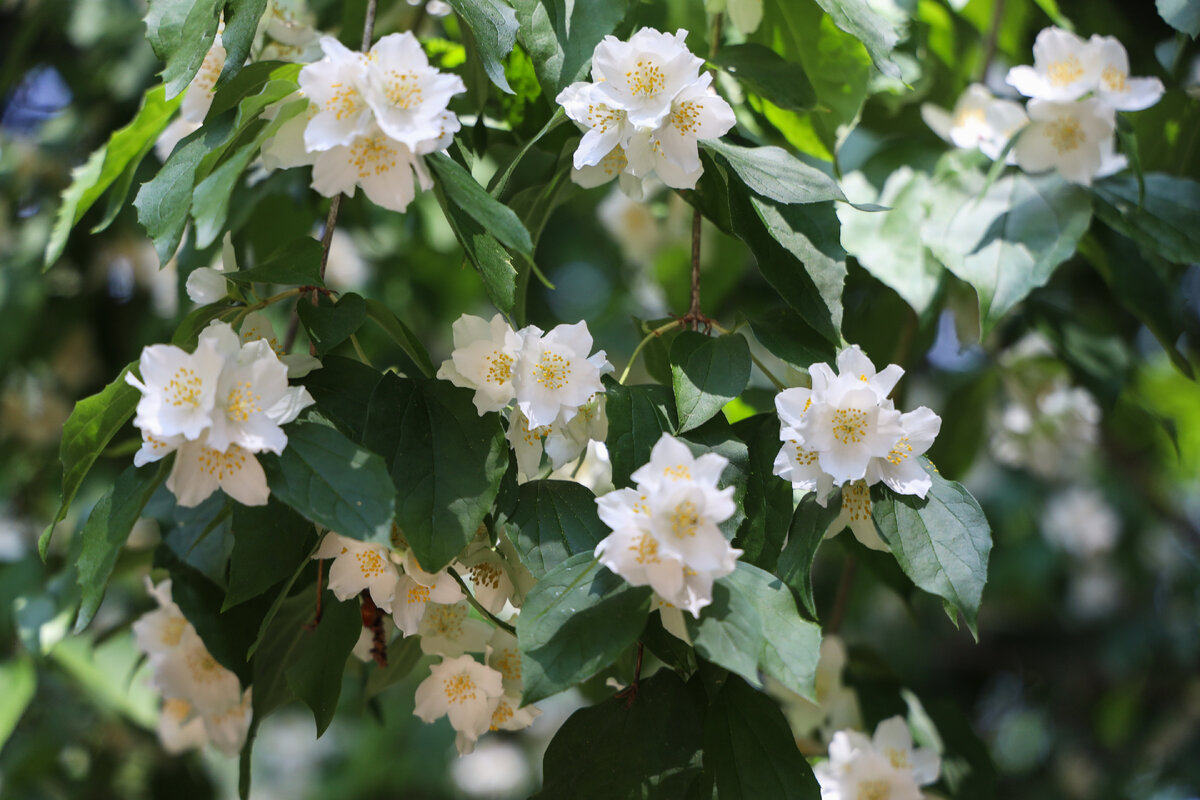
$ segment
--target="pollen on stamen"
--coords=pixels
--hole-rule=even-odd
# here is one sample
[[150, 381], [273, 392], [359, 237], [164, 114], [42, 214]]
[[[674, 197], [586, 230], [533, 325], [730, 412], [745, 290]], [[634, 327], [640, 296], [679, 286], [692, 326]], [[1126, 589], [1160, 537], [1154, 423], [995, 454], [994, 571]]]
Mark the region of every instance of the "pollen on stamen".
[[450, 705], [465, 703], [477, 697], [476, 685], [468, 673], [460, 673], [444, 680], [444, 693]]

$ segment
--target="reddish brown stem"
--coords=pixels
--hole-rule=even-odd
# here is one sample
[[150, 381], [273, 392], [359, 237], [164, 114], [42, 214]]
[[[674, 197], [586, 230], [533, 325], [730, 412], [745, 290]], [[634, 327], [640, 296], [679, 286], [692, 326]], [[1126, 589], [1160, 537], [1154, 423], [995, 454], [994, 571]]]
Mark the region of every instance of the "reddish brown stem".
[[360, 595], [362, 603], [360, 611], [363, 627], [372, 631], [373, 637], [370, 653], [376, 663], [382, 668], [387, 667], [387, 647], [386, 634], [384, 626], [384, 612], [375, 604], [368, 591], [364, 589]]
[[319, 624], [321, 620], [323, 611], [323, 569], [324, 561], [317, 559], [317, 565], [318, 571], [316, 585], [316, 595], [315, 614], [313, 619], [306, 627], [310, 630], [315, 629]]

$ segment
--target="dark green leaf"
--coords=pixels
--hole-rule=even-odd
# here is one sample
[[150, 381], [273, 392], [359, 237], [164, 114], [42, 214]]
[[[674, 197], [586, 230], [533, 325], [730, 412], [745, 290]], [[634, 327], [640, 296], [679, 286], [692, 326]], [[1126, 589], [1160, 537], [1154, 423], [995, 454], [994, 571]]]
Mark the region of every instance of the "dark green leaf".
[[60, 447], [60, 460], [63, 466], [62, 500], [55, 516], [38, 541], [39, 554], [44, 558], [49, 541], [55, 527], [65, 516], [81, 484], [97, 458], [115, 435], [132, 415], [141, 396], [139, 391], [126, 382], [125, 376], [135, 366], [131, 363], [101, 392], [78, 402], [64, 425]]
[[233, 549], [230, 560], [228, 585], [223, 604], [223, 611], [260, 595], [273, 586], [287, 579], [306, 563], [316, 544], [316, 535], [312, 524], [273, 497], [267, 505], [253, 507], [235, 504], [232, 513]]
[[359, 294], [347, 293], [334, 302], [327, 295], [317, 294], [318, 301], [315, 305], [310, 301], [303, 298], [297, 303], [297, 314], [319, 356], [323, 356], [331, 350], [345, 341], [361, 327], [367, 316], [366, 302]]
[[804, 111], [813, 108], [817, 101], [815, 90], [800, 65], [786, 60], [768, 47], [753, 43], [724, 46], [710, 61], [728, 72], [743, 83], [747, 89], [783, 109], [797, 111]]
[[591, 677], [612, 663], [635, 642], [645, 623], [652, 593], [650, 587], [633, 587], [598, 563], [589, 551], [571, 557], [544, 575], [530, 591], [517, 620], [517, 633], [523, 658], [523, 703], [531, 703], [557, 693]]
[[[703, 695], [698, 686], [687, 685], [671, 670], [661, 670], [640, 683], [636, 698], [631, 703], [620, 697], [611, 697], [597, 705], [576, 711], [562, 726], [545, 752], [543, 788], [535, 800], [629, 800], [633, 798], [676, 798], [685, 795], [673, 781], [680, 780], [683, 786], [698, 772], [703, 726]], [[668, 780], [673, 790], [667, 789]]]
[[835, 180], [824, 172], [807, 164], [781, 148], [772, 146], [746, 147], [715, 139], [705, 141], [705, 147], [712, 151], [728, 164], [746, 186], [757, 195], [786, 204], [807, 204], [834, 200], [845, 201], [845, 196]]
[[679, 423], [678, 430], [683, 432], [696, 428], [719, 413], [725, 404], [741, 394], [749, 381], [751, 365], [749, 348], [744, 338], [735, 334], [712, 338], [697, 332], [685, 331], [677, 337], [671, 347], [672, 380]]
[[772, 677], [789, 689], [810, 699], [815, 698], [813, 685], [820, 648], [820, 628], [800, 617], [790, 590], [775, 576], [744, 562], [738, 562], [735, 572], [714, 582], [712, 604], [704, 608], [699, 621], [685, 614], [688, 631], [698, 654], [706, 659], [739, 675], [755, 686], [762, 686], [758, 673]]
[[82, 632], [90, 623], [101, 603], [107, 583], [121, 550], [133, 526], [163, 477], [162, 463], [151, 467], [136, 468], [131, 466], [121, 473], [111, 488], [94, 507], [81, 532], [81, 549], [76, 563], [78, 584], [81, 590], [81, 604], [75, 623], [75, 633]]
[[450, 562], [470, 541], [491, 508], [508, 463], [508, 447], [497, 414], [479, 415], [472, 401], [473, 393], [444, 381], [401, 378], [389, 373], [380, 381], [370, 401], [364, 440], [385, 455], [397, 495], [395, 519], [424, 569], [435, 571]]
[[305, 286], [323, 286], [320, 276], [320, 263], [322, 255], [322, 246], [318, 240], [306, 237], [302, 237], [288, 243], [264, 258], [252, 268], [224, 273], [228, 279], [240, 285], [248, 286], [254, 282], [286, 285]]
[[1094, 188], [1097, 199], [1096, 214], [1109, 226], [1132, 239], [1145, 249], [1174, 263], [1188, 264], [1200, 261], [1200, 233], [1195, 222], [1200, 211], [1200, 182], [1154, 172], [1145, 176], [1145, 202], [1139, 207], [1137, 182], [1131, 178], [1110, 178], [1096, 184]]
[[313, 712], [318, 738], [327, 730], [337, 707], [347, 661], [359, 637], [362, 623], [357, 600], [345, 602], [332, 602], [324, 606], [320, 621], [315, 630], [305, 630], [298, 645], [301, 652], [298, 658], [285, 667], [288, 686]]
[[410, 357], [426, 378], [434, 378], [435, 370], [427, 350], [421, 342], [409, 328], [381, 302], [373, 299], [367, 299], [367, 313], [370, 318], [376, 321], [395, 343]]
[[877, 526], [900, 566], [918, 588], [942, 598], [951, 610], [961, 611], [972, 633], [977, 636], [976, 621], [987, 576], [987, 566], [992, 540], [987, 520], [975, 499], [958, 483], [947, 481], [926, 465], [931, 474], [933, 486], [925, 500], [881, 490], [873, 503], [873, 515]]
[[720, 798], [769, 798], [781, 800], [819, 800], [821, 792], [811, 768], [799, 749], [787, 721], [775, 701], [732, 675], [723, 685], [706, 714], [704, 726], [704, 769], [714, 775], [717, 793]]
[[156, 56], [167, 64], [161, 74], [169, 97], [174, 97], [185, 89], [199, 69], [217, 34], [219, 13], [223, 5], [223, 0], [150, 0], [145, 20], [147, 35]]
[[314, 399], [318, 410], [354, 441], [362, 443], [367, 421], [368, 404], [372, 393], [382, 376], [377, 370], [357, 360], [330, 355], [323, 359], [322, 368], [311, 372], [300, 381]]
[[829, 498], [826, 507], [821, 507], [816, 501], [816, 493], [808, 493], [796, 507], [789, 526], [787, 544], [780, 555], [776, 572], [781, 579], [798, 594], [805, 609], [814, 620], [818, 618], [813, 590], [811, 571], [816, 552], [827, 531], [841, 510], [841, 500], [839, 494]]
[[395, 491], [382, 458], [352, 442], [333, 428], [318, 424], [298, 422], [288, 426], [288, 444], [281, 456], [261, 455], [272, 495], [312, 521], [351, 538], [388, 542], [395, 502]]
[[225, 24], [221, 36], [223, 45], [227, 53], [225, 64], [217, 82], [218, 86], [227, 85], [229, 81], [239, 73], [250, 54], [260, 20], [268, 4], [268, 0], [225, 0], [223, 19]]
[[767, 571], [774, 571], [792, 518], [793, 506], [793, 493], [790, 483], [773, 474], [774, 461], [781, 448], [778, 418], [773, 414], [760, 414], [738, 422], [733, 426], [734, 430], [748, 445], [749, 464], [744, 501], [745, 518], [739, 526], [733, 545], [744, 551], [741, 559]]
[[512, 257], [495, 236], [482, 227], [464, 210], [451, 203], [439, 186], [436, 193], [444, 214], [468, 259], [479, 272], [490, 300], [503, 314], [512, 315], [516, 309], [517, 299], [517, 271], [513, 264]]
[[505, 77], [502, 61], [512, 49], [515, 43], [518, 25], [515, 10], [502, 0], [448, 0], [450, 5], [470, 29], [479, 48], [479, 53], [485, 70], [492, 83], [507, 94], [513, 93]]
[[613, 466], [613, 482], [616, 487], [630, 486], [630, 474], [649, 461], [651, 450], [663, 433], [676, 433], [679, 426], [675, 418], [675, 405], [671, 390], [664, 386], [649, 384], [634, 386], [609, 385], [606, 394], [606, 411], [609, 421], [608, 443]]
[[569, 84], [584, 77], [595, 47], [606, 35], [611, 34], [625, 16], [629, 0], [607, 0], [601, 3], [574, 3], [569, 10], [567, 0], [513, 0], [520, 26], [517, 37], [532, 59], [539, 82], [547, 96], [554, 97]]
[[595, 495], [587, 488], [572, 481], [540, 480], [526, 482], [520, 486], [516, 505], [508, 532], [523, 562], [537, 579], [572, 556], [595, 551], [595, 546], [610, 532], [598, 517]]
[[[305, 592], [287, 599], [285, 592], [262, 624], [258, 639], [252, 649], [253, 695], [253, 710], [255, 722], [259, 722], [275, 710], [293, 700], [295, 696], [287, 681], [287, 670], [302, 654], [299, 647], [314, 619], [316, 593]], [[326, 589], [321, 604], [337, 605], [332, 592]]]
[[392, 641], [387, 650], [387, 666], [372, 670], [367, 680], [365, 692], [368, 698], [374, 697], [407, 677], [423, 656], [420, 646], [420, 638], [415, 636], [400, 637]]
[[443, 153], [434, 153], [427, 160], [438, 178], [443, 191], [450, 203], [466, 211], [472, 219], [504, 245], [515, 250], [528, 258], [533, 259], [533, 245], [528, 231], [514, 212], [493, 197], [461, 166]]
[[807, 371], [812, 364], [819, 362], [833, 362], [836, 352], [828, 340], [823, 338], [794, 311], [785, 306], [749, 316], [749, 323], [756, 338], [770, 353], [797, 369]]

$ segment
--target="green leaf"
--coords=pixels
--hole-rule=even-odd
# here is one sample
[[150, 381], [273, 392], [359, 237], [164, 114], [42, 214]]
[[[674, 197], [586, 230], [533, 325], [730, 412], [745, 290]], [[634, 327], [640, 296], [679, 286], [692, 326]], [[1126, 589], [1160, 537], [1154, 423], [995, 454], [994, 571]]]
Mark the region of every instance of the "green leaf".
[[596, 546], [610, 532], [598, 517], [595, 495], [587, 487], [572, 481], [541, 480], [526, 482], [520, 486], [516, 506], [510, 520], [509, 535], [522, 561], [535, 577], [540, 578], [573, 555], [593, 552]]
[[508, 95], [513, 93], [505, 77], [502, 61], [512, 49], [515, 44], [518, 26], [516, 13], [511, 6], [501, 0], [448, 0], [449, 4], [470, 29], [479, 48], [483, 66], [491, 82]]
[[729, 335], [712, 338], [697, 332], [685, 331], [677, 337], [671, 347], [670, 354], [673, 386], [680, 432], [692, 430], [720, 413], [721, 409], [744, 390], [749, 380], [751, 367], [750, 353], [746, 340], [741, 336]]
[[1159, 13], [1166, 22], [1176, 29], [1189, 35], [1194, 39], [1200, 34], [1200, 3], [1195, 0], [1156, 0], [1156, 7]]
[[354, 443], [333, 428], [314, 423], [297, 422], [288, 426], [288, 444], [281, 456], [261, 455], [272, 495], [311, 521], [351, 538], [388, 542], [395, 503], [395, 491], [382, 458]]
[[94, 507], [80, 534], [81, 546], [76, 563], [78, 584], [81, 590], [81, 602], [74, 628], [76, 634], [82, 632], [92, 620], [102, 601], [107, 583], [129, 533], [164, 476], [164, 464], [160, 463], [152, 467], [137, 468], [130, 466], [123, 471], [109, 490]]
[[602, 3], [580, 3], [568, 4], [567, 0], [513, 0], [520, 27], [517, 35], [522, 46], [532, 59], [539, 82], [547, 96], [553, 98], [566, 86], [586, 75], [595, 47], [607, 35], [612, 33], [625, 16], [628, 8], [628, 0], [608, 0]]
[[736, 571], [714, 582], [712, 603], [703, 609], [699, 621], [685, 614], [688, 631], [698, 654], [708, 660], [737, 674], [756, 687], [762, 687], [759, 672], [775, 679], [787, 688], [805, 697], [815, 700], [814, 683], [820, 646], [820, 628], [800, 617], [790, 590], [775, 576], [745, 562], [738, 562]]
[[362, 625], [357, 601], [344, 602], [334, 602], [324, 606], [321, 619], [315, 630], [303, 632], [298, 646], [302, 652], [286, 669], [286, 679], [289, 687], [313, 712], [318, 738], [328, 727], [336, 710], [341, 691], [347, 661], [359, 637]]
[[817, 0], [818, 4], [828, 13], [838, 28], [852, 35], [863, 43], [877, 68], [885, 75], [898, 80], [902, 80], [900, 67], [890, 56], [901, 35], [883, 14], [872, 8], [868, 0]]
[[790, 483], [772, 474], [774, 461], [781, 448], [779, 419], [773, 414], [760, 414], [741, 421], [734, 425], [734, 430], [748, 446], [749, 464], [745, 495], [743, 501], [745, 518], [739, 526], [733, 544], [744, 551], [740, 559], [768, 571], [774, 571], [792, 518], [793, 506], [793, 494]]
[[776, 574], [797, 593], [805, 609], [815, 621], [818, 617], [813, 590], [811, 571], [816, 552], [827, 531], [840, 512], [841, 506], [840, 494], [828, 498], [826, 507], [821, 507], [816, 501], [816, 492], [805, 496], [797, 506], [789, 524], [787, 544], [779, 556]]
[[222, 607], [223, 611], [263, 594], [273, 586], [287, 579], [307, 562], [316, 545], [315, 531], [311, 523], [275, 498], [271, 498], [267, 505], [254, 507], [234, 504], [232, 515], [233, 548], [229, 561], [229, 580]]
[[[287, 680], [287, 669], [304, 654], [300, 644], [311, 639], [305, 636], [314, 618], [316, 597], [307, 591], [290, 598], [283, 594], [267, 618], [263, 619], [258, 640], [252, 650], [253, 696], [252, 703], [255, 723], [260, 722], [275, 710], [293, 700], [295, 695]], [[321, 605], [331, 607], [339, 604], [327, 588], [323, 593]]]
[[322, 359], [322, 368], [311, 372], [300, 381], [314, 399], [320, 413], [354, 441], [364, 444], [369, 398], [383, 376], [376, 370], [357, 360], [331, 355]]
[[832, 345], [803, 320], [795, 311], [786, 307], [778, 307], [766, 311], [750, 315], [749, 323], [756, 338], [770, 353], [798, 370], [806, 372], [812, 364], [819, 362], [833, 362], [837, 353]]
[[36, 691], [37, 681], [36, 671], [32, 656], [22, 653], [0, 664], [0, 684], [6, 689], [0, 696], [0, 749], [2, 749], [14, 731], [20, 719], [32, 701]]
[[454, 205], [464, 210], [485, 230], [494, 236], [502, 244], [533, 260], [533, 245], [528, 231], [515, 213], [488, 193], [463, 167], [443, 153], [434, 153], [426, 160], [438, 177], [441, 188], [447, 199]]
[[744, 147], [718, 139], [704, 141], [704, 146], [721, 157], [751, 191], [760, 196], [786, 204], [804, 204], [836, 200], [845, 201], [846, 197], [835, 180], [824, 172], [807, 164], [781, 148], [772, 146]]
[[[863, 267], [882, 282], [893, 289], [920, 315], [929, 308], [940, 286], [943, 268], [932, 256], [921, 237], [921, 229], [927, 214], [932, 185], [928, 176], [904, 165], [889, 176], [878, 198], [879, 204], [889, 207], [887, 211], [862, 211], [848, 205], [840, 205], [837, 212], [841, 223], [841, 243], [848, 253], [856, 257]], [[847, 186], [861, 185], [866, 192], [870, 187], [860, 174], [856, 173], [844, 179]]]
[[709, 61], [725, 70], [743, 83], [747, 89], [783, 109], [795, 111], [805, 111], [813, 108], [817, 102], [815, 90], [800, 65], [786, 60], [769, 48], [755, 42], [725, 46]]
[[930, 214], [931, 229], [926, 242], [946, 267], [975, 288], [979, 298], [982, 330], [985, 336], [1003, 316], [1034, 289], [1045, 285], [1056, 267], [1072, 255], [1091, 221], [1091, 200], [1088, 192], [1052, 174], [1037, 177], [1013, 172], [994, 183], [981, 198], [975, 196], [981, 177], [975, 172], [963, 172], [950, 182], [935, 182], [933, 192], [937, 199]]
[[946, 480], [927, 466], [934, 484], [925, 500], [881, 490], [873, 501], [872, 513], [877, 527], [902, 569], [918, 588], [942, 598], [951, 610], [961, 611], [969, 628], [977, 638], [977, 617], [987, 576], [987, 566], [992, 540], [987, 520], [975, 499], [960, 484]]
[[[633, 702], [613, 696], [594, 706], [578, 710], [568, 718], [551, 741], [545, 753], [543, 788], [534, 800], [615, 800], [627, 798], [684, 798], [686, 782], [697, 778], [702, 741], [704, 700], [698, 685], [685, 685], [673, 671], [664, 669], [641, 682]], [[683, 782], [683, 788], [669, 783], [672, 779]]]
[[504, 314], [510, 316], [514, 313], [517, 303], [517, 271], [513, 264], [512, 257], [495, 236], [482, 227], [464, 210], [449, 201], [440, 184], [435, 189], [436, 196], [445, 216], [468, 259], [480, 274], [491, 302]]
[[395, 519], [423, 568], [434, 572], [449, 563], [471, 540], [495, 501], [508, 461], [508, 447], [497, 414], [479, 415], [472, 401], [473, 393], [444, 381], [402, 378], [390, 373], [382, 378], [370, 401], [364, 440], [385, 455], [397, 496]]
[[62, 500], [53, 520], [40, 537], [38, 543], [39, 553], [43, 559], [54, 529], [64, 518], [80, 486], [97, 458], [114, 436], [133, 415], [141, 394], [126, 382], [125, 377], [135, 365], [131, 363], [101, 392], [78, 402], [64, 425], [60, 448], [60, 460], [63, 466]]
[[182, 236], [191, 206], [194, 184], [201, 161], [219, 147], [227, 143], [233, 129], [233, 116], [224, 116], [189, 135], [180, 142], [155, 177], [141, 187], [134, 201], [139, 221], [153, 240], [161, 263], [165, 263], [174, 255]]
[[303, 298], [296, 305], [297, 314], [319, 356], [323, 356], [346, 340], [358, 330], [366, 319], [367, 313], [366, 302], [359, 294], [347, 293], [334, 302], [327, 295], [317, 294], [317, 305]]
[[367, 313], [412, 360], [426, 378], [433, 378], [436, 371], [428, 352], [423, 344], [403, 321], [402, 321], [382, 303], [373, 299], [367, 299]]
[[616, 487], [629, 486], [631, 473], [649, 461], [651, 450], [663, 433], [675, 434], [678, 430], [673, 395], [668, 387], [652, 384], [633, 386], [612, 385], [606, 388], [606, 411], [609, 421], [608, 443], [613, 467], [613, 482]]
[[1195, 222], [1200, 211], [1200, 182], [1154, 172], [1145, 176], [1145, 201], [1139, 207], [1137, 182], [1131, 178], [1110, 178], [1096, 184], [1094, 190], [1097, 200], [1096, 213], [1105, 224], [1137, 242], [1141, 247], [1174, 263], [1188, 264], [1200, 261], [1200, 233]]
[[412, 636], [408, 637], [400, 637], [392, 641], [387, 650], [387, 666], [371, 670], [366, 683], [365, 693], [368, 698], [372, 698], [407, 677], [424, 655], [421, 650], [419, 637]]
[[[153, 146], [158, 136], [167, 125], [181, 101], [178, 97], [168, 101], [164, 99], [164, 88], [159, 86], [147, 92], [135, 117], [130, 123], [114, 132], [104, 146], [94, 151], [85, 164], [72, 171], [72, 183], [65, 192], [45, 251], [44, 265], [47, 269], [60, 257], [71, 230], [106, 190], [121, 178], [114, 196], [120, 195], [118, 205], [122, 204], [134, 171]], [[125, 191], [119, 190], [123, 184]]]
[[250, 54], [260, 20], [268, 4], [268, 0], [225, 0], [223, 19], [225, 24], [221, 36], [223, 45], [227, 53], [226, 61], [217, 82], [218, 87], [227, 85], [231, 79], [239, 73]]
[[524, 688], [521, 702], [528, 704], [560, 692], [595, 675], [613, 662], [636, 641], [649, 613], [651, 591], [650, 587], [634, 587], [598, 563], [589, 551], [571, 557], [544, 575], [528, 593], [516, 626], [522, 656]]
[[214, 320], [222, 316], [232, 308], [228, 305], [217, 303], [196, 308], [183, 319], [172, 336], [170, 344], [188, 350], [193, 350], [197, 344], [199, 334]]
[[264, 283], [301, 286], [323, 286], [320, 276], [320, 263], [323, 248], [318, 240], [306, 237], [302, 237], [291, 241], [264, 258], [252, 268], [224, 273], [228, 279], [241, 286], [249, 286], [254, 283]]
[[706, 715], [704, 725], [704, 766], [714, 776], [717, 794], [720, 798], [769, 798], [781, 800], [819, 800], [821, 792], [811, 768], [799, 749], [787, 721], [774, 700], [734, 676], [724, 682]]
[[165, 85], [167, 96], [172, 98], [184, 90], [198, 71], [217, 34], [219, 12], [224, 4], [223, 0], [149, 0], [145, 21], [148, 38], [156, 56], [167, 64], [161, 74]]

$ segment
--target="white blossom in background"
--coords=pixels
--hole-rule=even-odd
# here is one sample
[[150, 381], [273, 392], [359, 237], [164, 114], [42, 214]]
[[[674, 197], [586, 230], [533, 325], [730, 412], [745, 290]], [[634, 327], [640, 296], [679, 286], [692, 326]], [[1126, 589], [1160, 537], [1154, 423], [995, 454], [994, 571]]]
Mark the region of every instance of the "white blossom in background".
[[1048, 27], [1039, 32], [1033, 48], [1034, 62], [1032, 66], [1022, 65], [1011, 67], [1006, 82], [1024, 96], [1056, 102], [1069, 102], [1079, 99], [1095, 88], [1100, 78], [1101, 70], [1098, 47], [1073, 33], [1056, 27]]
[[1160, 79], [1153, 77], [1130, 77], [1129, 72], [1129, 58], [1124, 46], [1114, 37], [1102, 37], [1093, 35], [1089, 43], [1096, 51], [1100, 72], [1095, 96], [1104, 104], [1119, 111], [1139, 111], [1155, 105], [1161, 98], [1165, 90]]
[[161, 161], [165, 162], [180, 140], [199, 129], [211, 106], [215, 93], [215, 85], [224, 67], [227, 54], [222, 42], [221, 33], [218, 32], [200, 67], [186, 88], [180, 106], [180, 115], [166, 127], [155, 142], [155, 153]]
[[612, 471], [612, 466], [607, 447], [602, 440], [593, 440], [588, 443], [580, 461], [576, 463], [569, 462], [551, 472], [549, 478], [560, 480], [572, 480], [585, 486], [597, 495], [609, 492], [614, 489]]
[[747, 35], [755, 32], [761, 23], [763, 12], [763, 0], [705, 0], [705, 10], [710, 14], [725, 13], [728, 19], [738, 31]]
[[899, 716], [882, 721], [877, 727], [873, 738], [853, 730], [843, 730], [834, 734], [829, 747], [829, 760], [815, 766], [814, 771], [821, 788], [821, 800], [924, 800], [920, 787], [936, 782], [940, 769], [940, 757], [930, 748], [913, 748], [907, 722]]
[[997, 460], [1009, 466], [1028, 469], [1047, 478], [1056, 478], [1079, 469], [1091, 453], [1099, 437], [1100, 409], [1092, 395], [1084, 388], [1071, 386], [1063, 376], [1056, 376], [1047, 380], [1036, 375], [1033, 364], [1023, 365], [1019, 361], [1009, 368], [1013, 371], [1008, 390], [1010, 397], [1000, 411], [991, 427], [990, 449]]
[[466, 599], [450, 604], [427, 603], [425, 612], [418, 627], [422, 652], [450, 657], [457, 657], [469, 652], [484, 652], [493, 629], [489, 624], [470, 616], [470, 607]]
[[820, 652], [814, 683], [815, 702], [792, 691], [769, 676], [764, 677], [765, 691], [780, 703], [781, 708], [796, 739], [828, 739], [835, 731], [847, 728], [861, 727], [861, 715], [856, 693], [843, 683], [843, 674], [848, 658], [844, 642], [834, 633], [822, 637]]
[[1125, 158], [1114, 154], [1113, 145], [1116, 127], [1115, 111], [1097, 99], [1090, 98], [1079, 101], [1063, 102], [1035, 99], [1028, 103], [1030, 122], [1013, 149], [1018, 167], [1027, 172], [1039, 172], [1054, 169], [1068, 181], [1087, 186], [1096, 178], [1117, 171], [1125, 166]]
[[323, 53], [319, 45], [320, 33], [315, 27], [316, 17], [308, 8], [305, 0], [271, 0], [260, 24], [260, 29], [271, 41], [266, 43], [260, 55], [260, 60], [276, 60], [297, 63], [306, 63], [319, 59]]
[[575, 82], [561, 91], [556, 100], [584, 134], [573, 158], [572, 180], [583, 186], [593, 188], [619, 176], [622, 190], [635, 198], [643, 195], [642, 181], [652, 176], [674, 188], [693, 188], [702, 171], [698, 153], [698, 140], [718, 138], [733, 127], [735, 119], [730, 105], [711, 89], [711, 74], [700, 72], [704, 62], [687, 50], [685, 29], [669, 34], [645, 27], [633, 35], [627, 43], [607, 35], [593, 52], [591, 82]]
[[742, 551], [732, 548], [718, 527], [735, 512], [731, 487], [717, 489], [719, 477], [729, 461], [716, 453], [707, 453], [697, 457], [680, 441], [665, 433], [652, 449], [650, 462], [633, 474], [637, 489], [619, 489], [596, 499], [600, 518], [613, 531], [594, 550], [600, 562], [634, 586], [650, 585], [662, 600], [698, 618], [701, 608], [711, 603], [713, 581], [732, 572]]
[[[257, 340], [264, 340], [287, 369], [288, 378], [300, 378], [321, 367], [319, 359], [307, 352], [285, 353], [270, 319], [264, 312], [254, 311], [244, 316], [239, 331], [241, 342], [247, 343]], [[307, 393], [291, 392], [287, 398], [306, 406], [308, 397]], [[280, 408], [275, 410], [279, 419], [295, 419], [294, 414]]]
[[165, 751], [173, 755], [178, 755], [189, 750], [204, 748], [209, 742], [203, 719], [193, 714], [192, 707], [187, 701], [175, 698], [168, 698], [163, 702], [156, 730], [160, 741]]
[[[474, 403], [480, 414], [503, 410], [516, 396], [513, 384], [514, 366], [521, 352], [524, 334], [514, 331], [500, 314], [495, 314], [490, 322], [464, 313], [452, 326], [454, 348], [451, 358], [443, 362], [437, 374], [438, 378], [475, 391]], [[540, 335], [541, 331], [533, 326], [524, 330], [532, 335]]]
[[467, 655], [445, 658], [438, 664], [432, 666], [430, 674], [416, 689], [414, 715], [430, 724], [442, 716], [447, 716], [452, 726], [462, 737], [459, 748], [462, 754], [464, 745], [472, 744], [491, 727], [493, 715], [504, 693], [501, 673]]
[[[1028, 123], [1028, 116], [1020, 104], [1012, 101], [995, 98], [983, 84], [971, 84], [960, 97], [951, 113], [929, 103], [921, 105], [922, 118], [939, 137], [962, 149], [978, 149], [991, 159], [996, 160], [1014, 134]], [[1010, 152], [1007, 157], [1008, 163], [1015, 163], [1015, 156]]]
[[338, 600], [343, 601], [356, 597], [364, 590], [368, 591], [373, 602], [387, 613], [391, 613], [399, 579], [399, 575], [392, 561], [390, 549], [387, 545], [361, 541], [330, 532], [325, 535], [312, 559], [333, 559], [328, 571], [328, 586]]
[[[665, 240], [660, 221], [647, 203], [632, 200], [627, 193], [615, 188], [597, 205], [597, 215], [602, 226], [618, 244], [626, 260], [642, 265], [650, 265]], [[645, 189], [647, 199], [656, 192], [655, 182], [649, 181]]]
[[1120, 519], [1099, 490], [1075, 486], [1053, 496], [1047, 504], [1041, 519], [1042, 532], [1047, 541], [1077, 558], [1087, 560], [1110, 552], [1116, 544], [1120, 531]]

